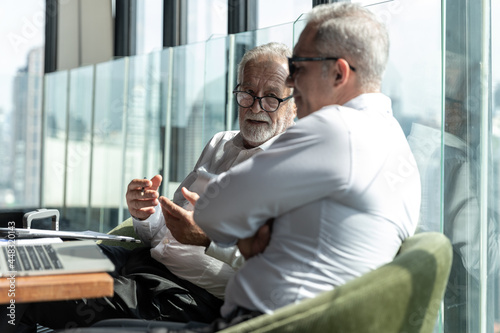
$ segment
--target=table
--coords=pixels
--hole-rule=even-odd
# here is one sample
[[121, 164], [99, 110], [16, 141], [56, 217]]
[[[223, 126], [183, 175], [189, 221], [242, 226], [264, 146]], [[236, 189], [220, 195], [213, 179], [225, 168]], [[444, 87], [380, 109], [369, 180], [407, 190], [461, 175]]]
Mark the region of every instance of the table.
[[113, 296], [113, 278], [107, 273], [84, 273], [82, 274], [67, 274], [55, 275], [33, 276], [15, 277], [15, 296], [9, 296], [9, 290], [11, 290], [11, 281], [6, 277], [0, 277], [0, 304], [10, 303], [13, 298], [16, 303], [48, 301], [78, 299], [83, 298], [95, 298], [109, 296]]

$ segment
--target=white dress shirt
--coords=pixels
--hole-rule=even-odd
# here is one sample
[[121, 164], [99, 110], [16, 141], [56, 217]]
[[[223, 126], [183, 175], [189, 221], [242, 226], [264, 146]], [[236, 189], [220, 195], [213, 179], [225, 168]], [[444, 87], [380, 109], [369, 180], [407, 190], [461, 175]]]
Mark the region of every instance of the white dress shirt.
[[[243, 264], [244, 260], [236, 247], [226, 248], [219, 247], [211, 243], [205, 253], [205, 247], [181, 244], [175, 239], [165, 224], [161, 208], [158, 204], [155, 208], [155, 213], [145, 220], [140, 220], [133, 218], [134, 229], [143, 242], [152, 247], [151, 252], [152, 257], [163, 264], [174, 274], [206, 290], [219, 298], [224, 299], [224, 291], [229, 278], [234, 275], [234, 270]], [[194, 169], [184, 180], [174, 194], [173, 202], [187, 209], [192, 210], [192, 206], [182, 195], [181, 188], [185, 187], [197, 193], [202, 192], [211, 178], [209, 174], [219, 174], [267, 148], [276, 138], [272, 138], [259, 147], [248, 149], [244, 148], [242, 138], [238, 131], [218, 132], [205, 147]]]
[[401, 127], [392, 115], [390, 99], [383, 94], [362, 94], [342, 106], [330, 105], [305, 117], [282, 135], [265, 151], [223, 173], [210, 183], [196, 204], [194, 214], [195, 220], [213, 241], [226, 246], [233, 245], [239, 239], [251, 236], [270, 218], [275, 218], [270, 242], [264, 252], [249, 259], [228, 283], [222, 315], [226, 316], [237, 306], [269, 313], [285, 305], [316, 296], [391, 261], [405, 238], [414, 234], [418, 219], [420, 203], [420, 184], [418, 170]]

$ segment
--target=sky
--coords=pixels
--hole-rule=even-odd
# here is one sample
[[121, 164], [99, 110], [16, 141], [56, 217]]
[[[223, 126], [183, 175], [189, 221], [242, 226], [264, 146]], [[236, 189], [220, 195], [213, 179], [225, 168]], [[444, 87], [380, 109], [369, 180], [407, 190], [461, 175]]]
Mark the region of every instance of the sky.
[[45, 0], [28, 0], [16, 1], [0, 0], [0, 109], [7, 111], [11, 111], [12, 105], [12, 81], [18, 69], [26, 66], [26, 58], [29, 51], [34, 48], [39, 47], [44, 45], [45, 14]]

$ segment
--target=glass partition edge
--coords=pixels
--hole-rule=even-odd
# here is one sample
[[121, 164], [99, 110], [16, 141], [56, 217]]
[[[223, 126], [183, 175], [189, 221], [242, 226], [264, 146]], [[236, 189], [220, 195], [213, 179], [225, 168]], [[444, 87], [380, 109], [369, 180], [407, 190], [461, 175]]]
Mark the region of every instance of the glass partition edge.
[[488, 272], [488, 229], [489, 181], [489, 163], [491, 131], [490, 121], [491, 119], [491, 68], [490, 64], [491, 50], [491, 15], [490, 0], [482, 0], [482, 16], [481, 39], [482, 50], [481, 54], [480, 79], [481, 103], [480, 112], [481, 118], [480, 123], [481, 129], [480, 148], [481, 146], [480, 166], [480, 177], [481, 181], [480, 190], [480, 222], [481, 226], [480, 231], [480, 316], [480, 326], [481, 332], [487, 332], [487, 322]]
[[[123, 102], [122, 133], [122, 157], [121, 180], [120, 193], [125, 193], [126, 191], [125, 167], [126, 165], [125, 161], [126, 157], [126, 153], [127, 121], [128, 95], [129, 68], [129, 57], [125, 57], [124, 72], [125, 70], [124, 78], [125, 78], [123, 94]], [[117, 225], [123, 221], [124, 217], [123, 213], [125, 206], [123, 200], [120, 200]]]

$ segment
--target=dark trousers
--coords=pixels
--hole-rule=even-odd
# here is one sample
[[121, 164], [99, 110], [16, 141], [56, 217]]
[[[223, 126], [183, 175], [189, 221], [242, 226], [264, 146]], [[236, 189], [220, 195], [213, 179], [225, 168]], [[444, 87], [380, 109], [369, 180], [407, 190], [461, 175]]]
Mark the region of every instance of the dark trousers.
[[[74, 327], [86, 327], [104, 319], [119, 318], [133, 318], [160, 321], [179, 322], [187, 322], [192, 321], [204, 323], [209, 323], [219, 317], [222, 301], [203, 289], [185, 280], [179, 278], [168, 270], [164, 265], [151, 258], [149, 248], [139, 248], [131, 251], [120, 247], [108, 246], [101, 246], [102, 251], [115, 263], [115, 271], [111, 273], [114, 279], [114, 296], [96, 299], [84, 299], [72, 301], [44, 302], [19, 305], [16, 315], [16, 326], [4, 324], [3, 319], [8, 317], [2, 315], [0, 332], [36, 332], [36, 324], [56, 329], [66, 329]], [[1, 315], [4, 309], [0, 308]]]
[[94, 326], [89, 328], [79, 328], [66, 330], [62, 333], [111, 333], [115, 332], [128, 333], [213, 333], [238, 324], [253, 318], [262, 314], [261, 312], [248, 310], [240, 307], [226, 318], [219, 318], [210, 324], [195, 322], [183, 323], [134, 320], [127, 319], [121, 320], [109, 320], [98, 323]]

